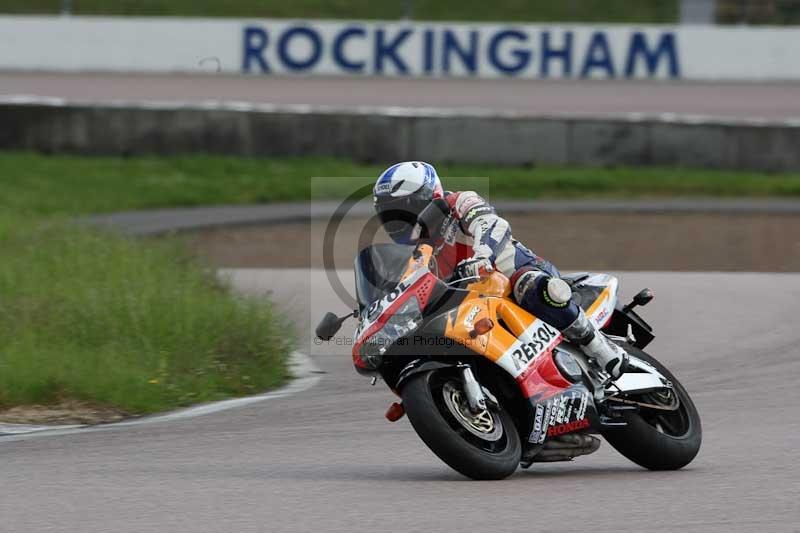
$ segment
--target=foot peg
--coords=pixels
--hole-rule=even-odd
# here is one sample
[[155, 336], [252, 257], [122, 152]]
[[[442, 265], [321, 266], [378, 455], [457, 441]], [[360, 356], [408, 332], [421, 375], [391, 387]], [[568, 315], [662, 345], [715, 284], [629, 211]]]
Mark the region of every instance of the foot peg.
[[[629, 357], [627, 353], [623, 352], [623, 353], [619, 359], [615, 359], [607, 363], [604, 369], [606, 373], [607, 373], [614, 379], [618, 378], [627, 371], [628, 365]], [[610, 343], [612, 341], [605, 341]]]
[[594, 360], [600, 370], [610, 375], [612, 379], [616, 379], [624, 372], [628, 355], [626, 351], [604, 335], [594, 323], [590, 321], [582, 310], [577, 319], [569, 326], [561, 331], [565, 338], [578, 345], [587, 357]]

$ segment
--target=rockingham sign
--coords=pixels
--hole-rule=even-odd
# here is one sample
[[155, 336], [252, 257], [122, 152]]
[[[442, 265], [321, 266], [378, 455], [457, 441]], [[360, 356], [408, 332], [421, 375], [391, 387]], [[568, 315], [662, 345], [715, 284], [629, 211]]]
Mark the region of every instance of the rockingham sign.
[[243, 36], [242, 71], [248, 73], [290, 72], [307, 73], [442, 77], [453, 76], [476, 77], [576, 78], [617, 78], [660, 77], [679, 78], [681, 74], [679, 50], [675, 32], [670, 30], [646, 30], [586, 28], [556, 28], [525, 26], [401, 25], [387, 27], [382, 25], [345, 23], [340, 25], [302, 25], [281, 27], [259, 24], [246, 25]]
[[86, 17], [0, 17], [0, 69], [83, 71], [173, 72], [221, 72], [263, 76], [287, 74], [341, 76], [440, 77], [558, 79], [646, 79], [730, 80], [800, 79], [800, 29], [682, 26], [478, 24], [403, 22], [260, 20]]

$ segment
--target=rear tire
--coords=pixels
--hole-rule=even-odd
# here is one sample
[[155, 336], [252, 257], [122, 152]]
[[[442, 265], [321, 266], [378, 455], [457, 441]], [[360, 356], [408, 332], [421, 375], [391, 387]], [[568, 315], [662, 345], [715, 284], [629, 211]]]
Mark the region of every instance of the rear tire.
[[619, 429], [602, 431], [602, 434], [609, 443], [626, 458], [643, 467], [652, 470], [677, 470], [689, 464], [699, 452], [702, 440], [702, 429], [699, 414], [687, 391], [667, 368], [649, 354], [630, 345], [624, 345], [628, 353], [650, 364], [671, 381], [681, 405], [675, 415], [682, 425], [679, 436], [658, 429], [658, 424], [654, 425], [654, 420], [644, 412], [626, 417], [627, 427]]
[[454, 383], [461, 385], [461, 379], [451, 372], [435, 370], [413, 376], [403, 388], [401, 394], [406, 413], [414, 429], [426, 445], [443, 461], [455, 470], [468, 477], [477, 480], [502, 480], [514, 473], [521, 459], [521, 446], [519, 436], [512, 418], [502, 407], [495, 409], [490, 407], [491, 425], [500, 424], [502, 432], [498, 438], [496, 426], [490, 440], [482, 440], [477, 434], [467, 430], [463, 422], [458, 420], [443, 398], [447, 390], [452, 390]]

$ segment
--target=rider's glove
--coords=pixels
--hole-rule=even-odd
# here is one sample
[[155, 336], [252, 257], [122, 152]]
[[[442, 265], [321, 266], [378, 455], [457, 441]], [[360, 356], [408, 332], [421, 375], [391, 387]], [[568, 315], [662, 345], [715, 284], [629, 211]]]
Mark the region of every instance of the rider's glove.
[[479, 278], [483, 272], [490, 273], [494, 270], [490, 259], [486, 257], [473, 257], [462, 261], [456, 266], [454, 274], [454, 279], [475, 278]]

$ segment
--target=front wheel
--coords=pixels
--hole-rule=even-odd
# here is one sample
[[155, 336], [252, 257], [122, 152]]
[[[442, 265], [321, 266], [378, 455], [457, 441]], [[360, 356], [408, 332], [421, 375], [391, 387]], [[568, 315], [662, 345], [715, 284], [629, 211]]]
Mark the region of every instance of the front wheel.
[[634, 463], [651, 470], [677, 470], [689, 464], [695, 457], [699, 451], [702, 439], [701, 421], [698, 412], [687, 391], [665, 366], [645, 352], [629, 345], [623, 346], [629, 354], [650, 364], [672, 382], [673, 389], [667, 393], [651, 393], [630, 399], [650, 404], [674, 407], [670, 411], [647, 409], [626, 418], [627, 426], [621, 429], [607, 430], [602, 433], [606, 440], [619, 452]]
[[494, 480], [506, 478], [516, 470], [521, 458], [521, 446], [518, 433], [511, 417], [504, 409], [491, 407], [477, 414], [471, 412], [464, 393], [463, 383], [458, 375], [449, 371], [436, 370], [414, 375], [403, 388], [401, 394], [406, 413], [414, 429], [427, 446], [443, 461], [461, 474], [476, 480]]

